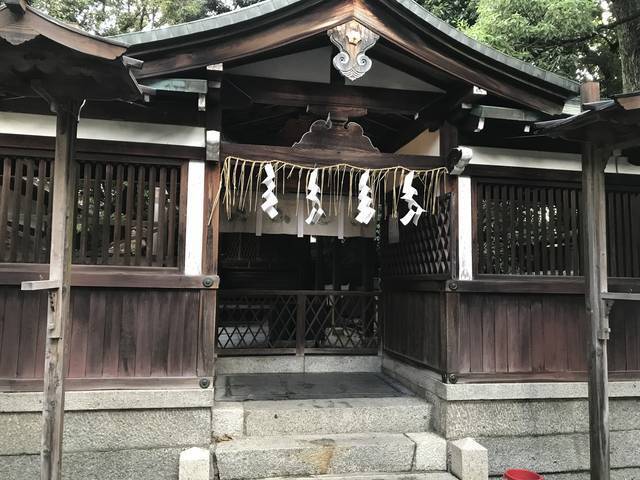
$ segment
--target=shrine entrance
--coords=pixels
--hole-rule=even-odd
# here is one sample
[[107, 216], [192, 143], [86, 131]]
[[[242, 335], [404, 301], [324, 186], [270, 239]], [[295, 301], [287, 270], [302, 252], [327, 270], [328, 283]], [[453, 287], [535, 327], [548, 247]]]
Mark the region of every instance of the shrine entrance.
[[267, 235], [259, 236], [248, 233], [222, 233], [220, 259], [221, 277], [226, 279], [219, 293], [217, 355], [296, 354], [378, 354], [382, 321], [375, 238], [343, 238], [316, 236]]
[[292, 148], [222, 143], [223, 163], [217, 201], [219, 205], [219, 269], [221, 281], [217, 305], [216, 352], [218, 356], [289, 355], [377, 355], [380, 351], [383, 320], [379, 257], [383, 229], [385, 238], [401, 223], [415, 229], [419, 219], [431, 218], [437, 208], [446, 173], [441, 158], [380, 153], [356, 122], [330, 120], [317, 120]]

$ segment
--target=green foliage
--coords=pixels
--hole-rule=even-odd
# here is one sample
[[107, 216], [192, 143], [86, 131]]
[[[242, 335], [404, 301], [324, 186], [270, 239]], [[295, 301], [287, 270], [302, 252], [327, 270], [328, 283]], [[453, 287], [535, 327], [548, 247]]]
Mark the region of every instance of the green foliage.
[[467, 29], [467, 33], [478, 40], [493, 46], [503, 52], [549, 70], [561, 73], [573, 77], [580, 66], [579, 60], [584, 53], [585, 44], [577, 45], [571, 39], [593, 36], [602, 16], [597, 0], [478, 0], [478, 18], [475, 24]]
[[478, 17], [477, 8], [478, 0], [418, 0], [426, 9], [436, 16], [453, 26], [459, 29], [464, 29], [474, 25]]
[[102, 35], [111, 35], [141, 30], [190, 21], [225, 12], [237, 7], [256, 3], [257, 0], [239, 0], [235, 1], [215, 0], [33, 0], [32, 5], [61, 20], [78, 26], [90, 32]]

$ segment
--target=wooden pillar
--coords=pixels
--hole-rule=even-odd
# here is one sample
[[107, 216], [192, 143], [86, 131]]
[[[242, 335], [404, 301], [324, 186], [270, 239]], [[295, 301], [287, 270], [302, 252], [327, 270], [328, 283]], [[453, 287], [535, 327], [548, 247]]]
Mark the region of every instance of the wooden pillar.
[[75, 191], [74, 147], [77, 129], [77, 106], [68, 104], [57, 106], [57, 120], [53, 188], [52, 222], [49, 276], [50, 281], [56, 282], [56, 288], [49, 290], [49, 297], [47, 319], [47, 330], [45, 344], [44, 390], [41, 447], [41, 480], [59, 480], [61, 476], [61, 465], [63, 434], [64, 404], [64, 378], [68, 361], [65, 354], [70, 321], [70, 279], [72, 256], [73, 222]]
[[[220, 146], [222, 125], [222, 113], [220, 104], [223, 69], [222, 64], [207, 67], [208, 85], [205, 125], [206, 130], [205, 134], [206, 158], [202, 168], [203, 182], [203, 194], [199, 205], [198, 220], [203, 227], [199, 233], [201, 237], [201, 265], [202, 273], [206, 275], [218, 275], [218, 266], [220, 205], [214, 206], [220, 185], [221, 173], [221, 157]], [[215, 354], [217, 303], [217, 289], [201, 290], [201, 299], [200, 322], [201, 326], [200, 347], [202, 354], [202, 361], [197, 374], [202, 377], [215, 377]]]
[[588, 327], [588, 362], [589, 378], [588, 383], [589, 403], [591, 479], [604, 480], [610, 479], [610, 451], [607, 348], [607, 341], [609, 337], [608, 316], [600, 294], [607, 292], [606, 223], [606, 213], [604, 176], [605, 156], [601, 150], [596, 150], [591, 144], [586, 144], [583, 149], [582, 166], [582, 187], [584, 203], [582, 218], [582, 230], [585, 237], [585, 277], [586, 287], [585, 298]]

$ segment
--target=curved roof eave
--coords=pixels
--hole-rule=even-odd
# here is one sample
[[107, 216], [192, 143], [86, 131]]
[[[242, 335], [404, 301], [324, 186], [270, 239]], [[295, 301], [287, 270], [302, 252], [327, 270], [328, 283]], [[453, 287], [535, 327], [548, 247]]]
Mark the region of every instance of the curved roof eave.
[[266, 0], [241, 8], [217, 15], [184, 23], [163, 27], [151, 30], [128, 33], [116, 35], [111, 37], [127, 43], [131, 46], [151, 43], [208, 31], [216, 30], [222, 28], [230, 26], [257, 18], [267, 14], [272, 13], [305, 0]]
[[[277, 11], [306, 0], [265, 0], [253, 5], [218, 15], [181, 24], [145, 31], [123, 34], [113, 37], [132, 46], [142, 45], [203, 32], [216, 30], [245, 22]], [[465, 47], [475, 51], [491, 60], [575, 94], [579, 92], [579, 82], [543, 69], [501, 52], [492, 47], [477, 41], [435, 16], [413, 0], [393, 0], [424, 22]]]

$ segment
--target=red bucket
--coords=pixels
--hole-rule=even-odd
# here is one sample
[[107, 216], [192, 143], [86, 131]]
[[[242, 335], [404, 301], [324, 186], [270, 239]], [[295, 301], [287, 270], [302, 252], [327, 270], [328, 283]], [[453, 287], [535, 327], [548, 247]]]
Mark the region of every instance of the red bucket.
[[518, 469], [508, 469], [504, 474], [503, 479], [508, 480], [544, 480], [544, 477], [534, 472], [526, 470]]

